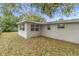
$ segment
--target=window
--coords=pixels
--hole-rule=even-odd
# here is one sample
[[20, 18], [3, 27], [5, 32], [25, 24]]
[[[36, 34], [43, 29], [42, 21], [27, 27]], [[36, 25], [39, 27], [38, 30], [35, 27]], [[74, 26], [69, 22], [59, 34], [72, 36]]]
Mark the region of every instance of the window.
[[47, 28], [49, 30], [51, 30], [51, 28], [49, 24]]
[[32, 24], [31, 27], [31, 31], [34, 31], [34, 24]]
[[39, 25], [37, 24], [31, 24], [31, 31], [39, 31]]
[[39, 31], [39, 25], [37, 23], [35, 30], [36, 28], [36, 31]]
[[39, 28], [36, 28], [36, 31], [39, 31]]
[[25, 30], [25, 24], [20, 24], [20, 30]]
[[58, 28], [64, 28], [65, 26], [65, 24], [58, 24]]

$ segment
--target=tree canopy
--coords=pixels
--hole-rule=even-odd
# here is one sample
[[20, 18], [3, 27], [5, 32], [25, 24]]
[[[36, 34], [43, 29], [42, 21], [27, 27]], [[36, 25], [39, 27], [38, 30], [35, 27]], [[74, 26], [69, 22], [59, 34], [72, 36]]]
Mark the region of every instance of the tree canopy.
[[9, 16], [5, 17], [3, 17], [1, 18], [0, 23], [2, 31], [10, 32], [11, 31], [16, 31], [17, 30], [17, 26], [16, 22], [20, 21], [19, 20], [18, 17], [12, 16], [7, 17]]
[[0, 18], [0, 27], [2, 30], [3, 31], [7, 31], [5, 32], [12, 31], [16, 31], [17, 29], [17, 25], [16, 24], [19, 20], [19, 18], [14, 15], [13, 12], [21, 10], [21, 4], [12, 4], [14, 3], [10, 4], [6, 3], [4, 4], [0, 4], [0, 13], [2, 14]]
[[22, 11], [22, 4], [12, 3], [3, 3], [5, 4], [0, 4], [0, 12], [1, 14], [2, 12], [3, 16], [9, 16], [13, 15], [13, 12], [18, 12], [16, 11], [20, 12], [21, 9]]
[[32, 9], [33, 8], [38, 8], [36, 9], [40, 10], [41, 13], [43, 14], [43, 13], [51, 17], [59, 8], [62, 12], [62, 14], [67, 15], [71, 14], [73, 11], [72, 11], [74, 6], [77, 5], [79, 5], [79, 4], [67, 3], [32, 3], [28, 5], [29, 4], [25, 4], [15, 3], [4, 3], [6, 4], [1, 4], [0, 9], [2, 10], [0, 10], [3, 14], [4, 15], [13, 15], [13, 12], [19, 12], [23, 13], [20, 11], [24, 11], [23, 7], [24, 5], [26, 9], [27, 5]]
[[[30, 12], [27, 13], [27, 14], [20, 16], [22, 17], [21, 20], [33, 21], [36, 22], [46, 22], [45, 18], [38, 14], [34, 13], [30, 11]], [[23, 19], [23, 18], [24, 18], [25, 19]]]
[[31, 4], [32, 7], [36, 7], [36, 8], [40, 9], [41, 13], [43, 13], [49, 16], [50, 17], [54, 16], [54, 13], [59, 9], [63, 12], [60, 12], [64, 15], [68, 15], [67, 16], [71, 14], [73, 11], [74, 6], [78, 5], [79, 4], [67, 3], [41, 3], [37, 4], [38, 3], [34, 4]]

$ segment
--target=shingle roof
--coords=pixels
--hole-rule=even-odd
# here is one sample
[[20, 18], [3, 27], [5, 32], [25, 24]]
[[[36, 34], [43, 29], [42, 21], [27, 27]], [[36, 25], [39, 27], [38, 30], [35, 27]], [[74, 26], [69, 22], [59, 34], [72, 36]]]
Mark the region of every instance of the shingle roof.
[[63, 20], [59, 21], [47, 22], [47, 24], [54, 24], [65, 23], [79, 23], [79, 19], [73, 19], [71, 20]]
[[79, 19], [74, 19], [70, 20], [66, 20], [58, 21], [46, 22], [43, 23], [31, 21], [24, 20], [17, 23], [17, 24], [24, 23], [30, 23], [43, 24], [55, 24], [64, 23], [68, 24], [66, 23], [79, 23]]

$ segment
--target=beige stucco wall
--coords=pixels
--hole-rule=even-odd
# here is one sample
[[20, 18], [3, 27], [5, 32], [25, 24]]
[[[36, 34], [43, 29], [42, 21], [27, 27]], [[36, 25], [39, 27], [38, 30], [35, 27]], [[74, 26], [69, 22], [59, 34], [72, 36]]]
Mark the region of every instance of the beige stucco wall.
[[25, 30], [23, 31], [24, 30], [20, 30], [20, 25], [18, 25], [18, 34], [23, 37], [27, 39], [27, 23], [25, 23]]
[[41, 35], [52, 38], [55, 38], [61, 40], [68, 41], [74, 43], [79, 43], [79, 23], [74, 23], [76, 24], [65, 24], [65, 28], [63, 29], [59, 29], [58, 30], [57, 25], [51, 25], [51, 30], [47, 30], [47, 25], [43, 25], [41, 29], [42, 29]]

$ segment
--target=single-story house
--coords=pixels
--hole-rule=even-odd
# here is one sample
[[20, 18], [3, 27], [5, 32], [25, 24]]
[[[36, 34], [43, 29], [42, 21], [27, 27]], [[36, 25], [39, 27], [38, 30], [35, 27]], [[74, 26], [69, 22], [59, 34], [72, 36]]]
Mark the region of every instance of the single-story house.
[[74, 43], [78, 43], [79, 45], [79, 19], [75, 19], [73, 20], [68, 20], [56, 21], [44, 23], [35, 22], [29, 21], [24, 20], [17, 23], [18, 25], [18, 34], [26, 39], [29, 38], [39, 36], [43, 36], [51, 38], [53, 38], [66, 41]]

